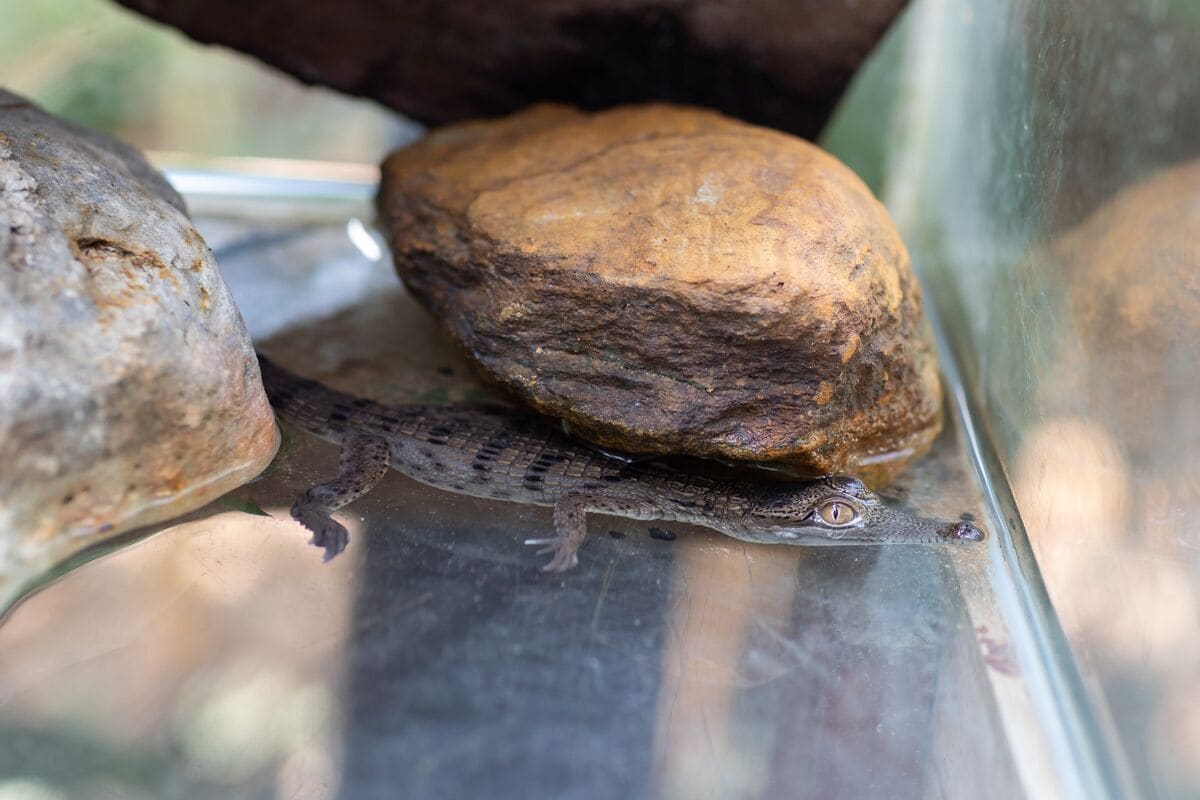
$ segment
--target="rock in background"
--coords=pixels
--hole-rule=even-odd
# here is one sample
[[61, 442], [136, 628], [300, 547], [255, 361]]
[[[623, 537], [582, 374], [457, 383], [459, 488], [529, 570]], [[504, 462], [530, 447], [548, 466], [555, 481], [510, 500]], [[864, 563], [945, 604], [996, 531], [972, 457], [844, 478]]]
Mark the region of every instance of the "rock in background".
[[0, 594], [19, 588], [12, 584], [116, 533], [167, 519], [200, 506], [257, 475], [270, 462], [279, 441], [273, 417], [263, 392], [256, 359], [241, 319], [207, 247], [186, 216], [182, 199], [131, 147], [59, 121], [16, 96], [0, 90], [0, 465]]
[[751, 461], [783, 461], [806, 473], [851, 472], [880, 485], [928, 448], [940, 425], [940, 394], [935, 357], [908, 255], [887, 213], [853, 172], [827, 153], [797, 138], [700, 110], [658, 105], [627, 107], [594, 115], [559, 106], [542, 106], [504, 119], [445, 127], [391, 156], [384, 166], [379, 203], [401, 277], [489, 376], [543, 412], [567, 420], [577, 433], [602, 445], [632, 452], [685, 454]]
[[508, 113], [538, 101], [555, 100], [591, 108], [652, 99], [699, 104], [811, 138], [816, 136], [854, 73], [904, 5], [904, 0], [652, 0], [345, 0], [336, 4], [299, 0], [120, 0], [122, 4], [177, 27], [200, 41], [223, 44], [251, 54], [302, 79], [377, 100], [429, 125]]

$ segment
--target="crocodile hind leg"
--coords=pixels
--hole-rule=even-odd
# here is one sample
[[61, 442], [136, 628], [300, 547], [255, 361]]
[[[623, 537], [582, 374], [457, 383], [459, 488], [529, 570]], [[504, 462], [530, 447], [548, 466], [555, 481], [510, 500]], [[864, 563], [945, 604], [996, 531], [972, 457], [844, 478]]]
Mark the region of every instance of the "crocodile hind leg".
[[364, 434], [347, 434], [343, 441], [338, 472], [333, 480], [312, 487], [299, 497], [291, 510], [292, 517], [312, 532], [311, 544], [325, 549], [324, 560], [329, 560], [343, 551], [349, 540], [348, 530], [330, 516], [336, 511], [370, 491], [387, 473], [389, 448], [385, 439]]
[[553, 553], [553, 558], [541, 569], [548, 572], [563, 572], [579, 564], [577, 552], [586, 537], [586, 514], [590, 512], [610, 514], [638, 519], [658, 519], [662, 517], [661, 509], [648, 497], [580, 492], [566, 494], [558, 499], [553, 509], [555, 534], [552, 538], [526, 539], [526, 545], [545, 545], [538, 553]]

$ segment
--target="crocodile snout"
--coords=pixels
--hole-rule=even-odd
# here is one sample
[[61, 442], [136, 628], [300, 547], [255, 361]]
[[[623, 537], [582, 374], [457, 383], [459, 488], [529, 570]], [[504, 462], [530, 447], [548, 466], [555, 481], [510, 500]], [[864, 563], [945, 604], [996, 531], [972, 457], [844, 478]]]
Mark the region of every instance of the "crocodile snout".
[[966, 542], [977, 542], [982, 541], [985, 537], [984, 531], [967, 521], [961, 521], [950, 526], [949, 537], [954, 540]]

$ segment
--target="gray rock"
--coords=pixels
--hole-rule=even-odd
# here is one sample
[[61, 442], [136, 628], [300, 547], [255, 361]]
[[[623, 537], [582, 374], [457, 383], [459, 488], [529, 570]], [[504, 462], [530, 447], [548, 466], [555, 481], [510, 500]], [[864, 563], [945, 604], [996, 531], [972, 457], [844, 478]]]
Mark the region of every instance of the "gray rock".
[[244, 325], [205, 243], [191, 225], [182, 200], [133, 148], [57, 120], [16, 96], [0, 90], [0, 465], [0, 597], [14, 590], [16, 583], [111, 535], [191, 511], [259, 473], [272, 459], [279, 439]]

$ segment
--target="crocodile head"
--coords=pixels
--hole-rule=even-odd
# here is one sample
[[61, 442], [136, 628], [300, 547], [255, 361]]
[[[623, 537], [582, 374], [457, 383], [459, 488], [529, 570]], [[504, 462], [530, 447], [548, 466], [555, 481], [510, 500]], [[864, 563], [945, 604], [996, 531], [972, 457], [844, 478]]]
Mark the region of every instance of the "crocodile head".
[[891, 509], [858, 479], [846, 476], [828, 476], [811, 481], [771, 484], [764, 486], [749, 499], [744, 517], [737, 522], [739, 530], [734, 535], [757, 542], [805, 545], [872, 544], [913, 543], [922, 544], [953, 544], [983, 541], [984, 532], [967, 521], [949, 522], [926, 518]]

